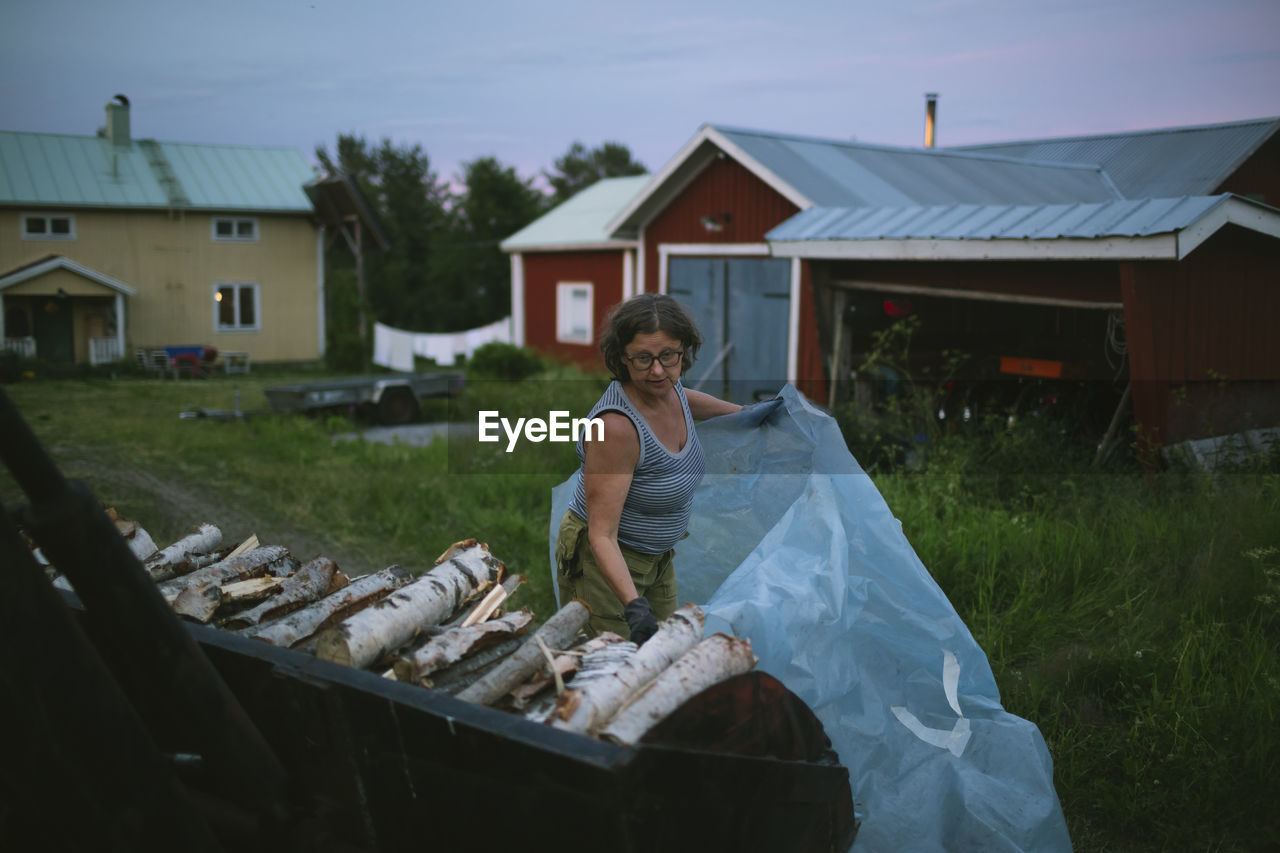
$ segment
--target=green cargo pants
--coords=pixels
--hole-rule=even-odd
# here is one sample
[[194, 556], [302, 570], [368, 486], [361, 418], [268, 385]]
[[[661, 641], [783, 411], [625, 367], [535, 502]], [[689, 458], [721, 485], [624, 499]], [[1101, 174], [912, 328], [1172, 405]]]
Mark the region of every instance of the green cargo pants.
[[[557, 581], [562, 605], [575, 598], [582, 600], [591, 612], [589, 627], [595, 633], [610, 631], [629, 639], [630, 633], [624, 614], [624, 606], [604, 580], [587, 538], [587, 524], [572, 511], [566, 511], [560, 526], [555, 550]], [[648, 599], [656, 619], [661, 622], [673, 613], [677, 605], [677, 586], [673, 563], [673, 550], [654, 555], [638, 552], [620, 543], [620, 549], [638, 593]]]

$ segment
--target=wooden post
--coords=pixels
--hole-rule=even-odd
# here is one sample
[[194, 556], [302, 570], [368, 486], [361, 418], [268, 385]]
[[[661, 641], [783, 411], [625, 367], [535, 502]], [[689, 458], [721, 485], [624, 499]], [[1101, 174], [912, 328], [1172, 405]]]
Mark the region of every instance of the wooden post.
[[843, 361], [842, 354], [844, 319], [844, 313], [846, 305], [846, 294], [843, 289], [835, 288], [833, 296], [833, 335], [832, 352], [830, 362], [830, 383], [828, 391], [828, 408], [834, 411], [837, 395], [837, 389], [838, 383], [841, 378]]

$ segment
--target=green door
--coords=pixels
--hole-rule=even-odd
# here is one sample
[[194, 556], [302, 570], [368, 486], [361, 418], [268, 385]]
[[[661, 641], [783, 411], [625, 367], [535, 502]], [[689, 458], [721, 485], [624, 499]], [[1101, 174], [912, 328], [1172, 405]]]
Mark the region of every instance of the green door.
[[67, 300], [50, 299], [35, 310], [35, 325], [36, 353], [39, 358], [49, 363], [69, 363], [74, 362], [73, 329], [71, 303]]

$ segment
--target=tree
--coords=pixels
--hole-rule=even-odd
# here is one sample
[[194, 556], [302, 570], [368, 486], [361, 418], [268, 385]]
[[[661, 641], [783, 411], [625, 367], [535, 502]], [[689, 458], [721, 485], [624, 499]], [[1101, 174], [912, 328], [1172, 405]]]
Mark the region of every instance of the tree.
[[[388, 138], [371, 148], [361, 136], [339, 135], [334, 157], [322, 146], [317, 147], [316, 156], [327, 173], [343, 172], [354, 179], [378, 218], [391, 246], [386, 253], [374, 250], [370, 241], [365, 246], [366, 311], [375, 319], [401, 328], [443, 331], [445, 319], [433, 310], [439, 301], [441, 285], [434, 273], [433, 261], [442, 241], [449, 239], [448, 189], [430, 169], [429, 159], [419, 145], [396, 147]], [[346, 369], [358, 367], [363, 360], [359, 350], [358, 301], [355, 290], [354, 257], [343, 239], [330, 242], [328, 284], [329, 350], [332, 362]]]
[[588, 150], [581, 141], [575, 141], [563, 156], [554, 160], [555, 172], [543, 172], [554, 190], [553, 203], [559, 204], [602, 178], [628, 176], [645, 174], [647, 170], [645, 166], [634, 159], [628, 147], [618, 142], [605, 142], [599, 147]]
[[510, 314], [510, 264], [499, 248], [500, 242], [533, 221], [547, 209], [547, 198], [532, 186], [532, 179], [521, 179], [513, 167], [505, 167], [493, 157], [483, 157], [463, 165], [464, 193], [453, 199], [450, 239], [442, 261], [442, 274], [458, 284], [453, 290], [458, 310], [470, 319], [467, 328], [491, 322]]

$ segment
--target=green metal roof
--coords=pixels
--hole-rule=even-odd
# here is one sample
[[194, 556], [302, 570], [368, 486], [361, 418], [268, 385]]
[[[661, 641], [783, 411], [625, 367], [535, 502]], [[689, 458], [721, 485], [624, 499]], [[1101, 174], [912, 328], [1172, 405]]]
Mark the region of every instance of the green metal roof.
[[604, 227], [640, 192], [652, 176], [638, 176], [603, 179], [586, 188], [502, 242], [500, 247], [507, 252], [560, 249], [625, 247], [635, 245], [634, 241], [612, 238]]
[[317, 175], [297, 148], [170, 143], [138, 138], [118, 146], [101, 137], [0, 131], [0, 204], [35, 206], [186, 209], [228, 211], [310, 212], [312, 208], [302, 186]]

